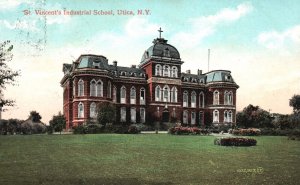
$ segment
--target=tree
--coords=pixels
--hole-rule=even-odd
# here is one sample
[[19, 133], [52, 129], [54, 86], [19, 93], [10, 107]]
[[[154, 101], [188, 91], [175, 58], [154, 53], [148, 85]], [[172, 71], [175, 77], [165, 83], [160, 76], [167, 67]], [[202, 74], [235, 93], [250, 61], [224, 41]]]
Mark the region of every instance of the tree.
[[115, 122], [116, 112], [116, 108], [113, 104], [105, 102], [101, 103], [99, 103], [97, 107], [97, 120], [100, 124], [105, 125], [107, 124], [105, 123], [113, 123]]
[[267, 127], [273, 127], [272, 122], [272, 118], [269, 112], [266, 111], [262, 109], [258, 106], [254, 106], [250, 104], [248, 106], [244, 108], [242, 112], [238, 112], [236, 117], [237, 121], [237, 125], [240, 127], [247, 127], [245, 128], [254, 127], [260, 127], [258, 128]]
[[54, 130], [56, 132], [60, 132], [61, 135], [61, 131], [65, 128], [66, 124], [66, 120], [64, 115], [60, 112], [59, 111], [58, 115], [53, 115], [52, 120], [49, 121], [50, 125]]
[[35, 111], [31, 111], [29, 117], [33, 122], [40, 122], [40, 121], [42, 118], [39, 113]]
[[0, 43], [0, 107], [7, 106], [12, 106], [14, 105], [14, 101], [9, 99], [4, 99], [3, 92], [3, 90], [5, 90], [7, 85], [15, 85], [15, 83], [16, 77], [20, 75], [21, 74], [17, 71], [14, 71], [8, 67], [8, 66], [6, 63], [11, 61], [13, 56], [11, 52], [13, 48], [13, 45], [10, 44], [10, 41], [6, 41], [2, 43]]
[[300, 95], [294, 95], [289, 101], [289, 106], [293, 107], [293, 109], [294, 113], [298, 113], [296, 114], [300, 113]]

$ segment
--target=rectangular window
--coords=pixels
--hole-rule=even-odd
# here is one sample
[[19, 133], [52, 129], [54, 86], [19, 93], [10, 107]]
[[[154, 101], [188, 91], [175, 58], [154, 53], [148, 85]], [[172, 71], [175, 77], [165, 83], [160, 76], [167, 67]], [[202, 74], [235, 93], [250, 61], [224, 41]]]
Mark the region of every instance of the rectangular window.
[[145, 123], [145, 109], [144, 108], [140, 108], [140, 121], [141, 123]]
[[145, 89], [141, 89], [140, 92], [140, 103], [141, 105], [145, 105]]
[[120, 121], [122, 122], [126, 122], [126, 107], [121, 107], [120, 114], [121, 114], [121, 118]]
[[196, 116], [195, 112], [192, 112], [191, 115], [191, 124], [194, 125], [195, 125], [196, 121]]
[[131, 108], [131, 121], [132, 123], [136, 123], [136, 108]]

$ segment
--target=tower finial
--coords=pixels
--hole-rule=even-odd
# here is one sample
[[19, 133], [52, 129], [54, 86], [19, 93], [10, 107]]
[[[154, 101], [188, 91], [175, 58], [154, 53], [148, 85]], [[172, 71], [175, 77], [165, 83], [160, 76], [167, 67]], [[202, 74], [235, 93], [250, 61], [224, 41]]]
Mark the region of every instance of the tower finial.
[[161, 26], [158, 31], [159, 33], [159, 37], [161, 40], [161, 33], [164, 31], [161, 30]]

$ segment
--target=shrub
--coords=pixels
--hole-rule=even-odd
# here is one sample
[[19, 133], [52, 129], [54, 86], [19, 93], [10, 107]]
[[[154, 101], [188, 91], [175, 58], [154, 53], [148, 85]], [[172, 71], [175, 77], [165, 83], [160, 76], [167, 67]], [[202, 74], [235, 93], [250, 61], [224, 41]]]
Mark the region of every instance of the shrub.
[[139, 134], [140, 132], [140, 131], [137, 126], [138, 125], [133, 124], [129, 126], [127, 133], [130, 134]]
[[180, 127], [171, 127], [168, 131], [169, 134], [176, 135], [207, 135], [208, 133], [209, 132], [205, 129], [201, 129], [197, 127], [184, 127], [178, 126]]
[[265, 135], [280, 136], [285, 136], [296, 135], [300, 135], [300, 130], [298, 129], [287, 129], [283, 130], [279, 129], [263, 128], [265, 129], [261, 129], [261, 135]]
[[76, 134], [85, 134], [85, 129], [83, 125], [77, 125], [79, 126], [74, 126], [73, 129], [73, 133]]
[[99, 124], [89, 124], [85, 125], [80, 125], [73, 127], [73, 133], [76, 134], [91, 134], [102, 133], [103, 131], [103, 125]]
[[261, 130], [259, 129], [253, 128], [249, 128], [247, 129], [238, 129], [230, 130], [230, 133], [234, 135], [249, 136], [256, 136], [261, 135]]
[[216, 145], [227, 146], [254, 146], [258, 143], [257, 142], [255, 139], [251, 138], [241, 138], [235, 137], [237, 138], [231, 137], [227, 138], [217, 138], [214, 140], [214, 144]]

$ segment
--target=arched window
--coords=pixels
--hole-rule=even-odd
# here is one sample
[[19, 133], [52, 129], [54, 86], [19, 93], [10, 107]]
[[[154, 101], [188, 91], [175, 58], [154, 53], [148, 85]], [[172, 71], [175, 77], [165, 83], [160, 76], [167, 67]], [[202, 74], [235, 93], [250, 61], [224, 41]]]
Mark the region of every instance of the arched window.
[[84, 106], [82, 102], [81, 101], [78, 105], [78, 118], [84, 118]]
[[219, 105], [219, 93], [216, 89], [216, 91], [214, 91], [213, 96], [213, 105]]
[[140, 121], [141, 123], [145, 123], [145, 116], [146, 112], [145, 114], [145, 108], [140, 108]]
[[176, 103], [177, 101], [177, 94], [178, 92], [176, 87], [173, 87], [171, 90], [171, 102], [172, 102]]
[[76, 89], [75, 80], [73, 80], [73, 94], [74, 98], [76, 94]]
[[218, 123], [219, 123], [219, 111], [218, 110], [214, 110], [213, 115], [213, 122]]
[[164, 85], [163, 92], [163, 101], [165, 102], [169, 102], [170, 100], [169, 96], [170, 94], [170, 90], [168, 85], [166, 85], [165, 87]]
[[228, 119], [228, 113], [225, 109], [224, 114], [224, 121], [225, 123], [229, 122]]
[[96, 81], [93, 79], [90, 83], [90, 96], [96, 96]]
[[84, 96], [84, 82], [81, 78], [78, 83], [78, 96]]
[[164, 65], [163, 68], [163, 76], [165, 77], [169, 77], [170, 75], [170, 67], [168, 65]]
[[126, 107], [121, 107], [120, 112], [121, 116], [120, 117], [120, 121], [122, 122], [126, 122]]
[[186, 110], [184, 111], [183, 112], [183, 124], [188, 124], [188, 111]]
[[131, 123], [136, 123], [136, 108], [132, 107], [131, 110], [130, 115], [131, 113]]
[[130, 103], [132, 104], [136, 104], [136, 91], [135, 87], [131, 87], [130, 92]]
[[196, 93], [193, 91], [191, 94], [191, 106], [192, 108], [196, 108]]
[[228, 114], [228, 122], [232, 123], [233, 116], [232, 111], [229, 111]]
[[160, 64], [157, 64], [156, 66], [155, 75], [158, 76], [162, 76], [162, 68]]
[[183, 107], [188, 107], [188, 92], [184, 91], [183, 96]]
[[146, 89], [142, 88], [140, 90], [140, 104], [143, 105], [145, 104], [145, 90]]
[[195, 112], [191, 112], [191, 124], [194, 125], [196, 124], [196, 113]]
[[204, 98], [204, 94], [202, 91], [199, 96], [199, 106], [200, 108], [204, 108], [205, 102]]
[[96, 103], [94, 102], [90, 104], [90, 117], [92, 118], [96, 118], [97, 116], [96, 107]]
[[171, 72], [171, 77], [175, 78], [179, 75], [176, 74], [178, 74], [178, 70], [176, 66], [173, 66]]
[[96, 95], [99, 97], [103, 97], [103, 82], [101, 80], [97, 80], [99, 81], [96, 83]]
[[108, 81], [107, 92], [107, 97], [110, 98], [111, 98], [111, 83], [112, 82]]
[[233, 95], [231, 91], [228, 93], [228, 105], [233, 105]]
[[157, 87], [156, 85], [155, 92], [155, 100], [157, 101], [161, 101], [161, 89], [159, 85]]
[[204, 114], [201, 110], [199, 113], [199, 125], [203, 125], [204, 123]]
[[125, 86], [122, 86], [121, 89], [120, 95], [121, 101], [119, 102], [123, 103], [126, 103], [126, 90]]
[[114, 85], [113, 90], [113, 102], [116, 103], [117, 101], [117, 89]]

